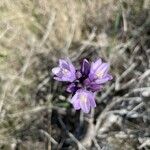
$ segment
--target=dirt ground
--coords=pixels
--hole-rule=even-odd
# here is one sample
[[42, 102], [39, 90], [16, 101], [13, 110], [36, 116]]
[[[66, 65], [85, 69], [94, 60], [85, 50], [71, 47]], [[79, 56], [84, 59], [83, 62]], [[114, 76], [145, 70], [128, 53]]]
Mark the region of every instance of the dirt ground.
[[[54, 0], [0, 0], [0, 150], [84, 150], [146, 150], [150, 149], [150, 39], [150, 0], [62, 0], [58, 1]], [[97, 107], [88, 114], [79, 111], [75, 111], [72, 106], [68, 101], [72, 96], [65, 91], [64, 84], [54, 81], [51, 69], [57, 65], [59, 59], [69, 57], [78, 68], [83, 58], [86, 58], [92, 61], [97, 58], [101, 58], [111, 64], [110, 71], [113, 76], [113, 80], [106, 84], [101, 92], [97, 92], [96, 99]]]

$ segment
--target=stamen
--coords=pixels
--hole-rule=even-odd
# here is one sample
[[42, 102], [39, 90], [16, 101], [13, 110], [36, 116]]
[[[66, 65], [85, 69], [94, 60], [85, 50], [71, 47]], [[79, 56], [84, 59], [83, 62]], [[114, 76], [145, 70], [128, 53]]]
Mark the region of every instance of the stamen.
[[80, 98], [81, 102], [86, 103], [87, 101], [87, 97], [85, 95], [81, 95]]
[[101, 72], [97, 72], [96, 75], [98, 78], [102, 78], [103, 77], [103, 73]]
[[64, 75], [67, 75], [68, 71], [67, 69], [63, 69], [62, 72]]

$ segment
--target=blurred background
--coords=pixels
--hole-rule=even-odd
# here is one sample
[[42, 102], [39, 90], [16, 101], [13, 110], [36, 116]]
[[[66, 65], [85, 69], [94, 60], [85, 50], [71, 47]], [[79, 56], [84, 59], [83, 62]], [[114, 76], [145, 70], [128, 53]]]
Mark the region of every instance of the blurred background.
[[[80, 149], [87, 150], [146, 150], [150, 149], [150, 50], [150, 11], [150, 0], [62, 0], [58, 1], [54, 0], [0, 0], [0, 150], [75, 150]], [[110, 72], [113, 74], [113, 80], [106, 84], [102, 91], [97, 94], [96, 99], [97, 107], [88, 114], [83, 114], [82, 112], [74, 110], [69, 102], [70, 96], [65, 90], [64, 85], [53, 80], [51, 69], [57, 65], [59, 58], [66, 58], [70, 58], [74, 64], [78, 66], [83, 58], [93, 60], [100, 57], [111, 64]]]

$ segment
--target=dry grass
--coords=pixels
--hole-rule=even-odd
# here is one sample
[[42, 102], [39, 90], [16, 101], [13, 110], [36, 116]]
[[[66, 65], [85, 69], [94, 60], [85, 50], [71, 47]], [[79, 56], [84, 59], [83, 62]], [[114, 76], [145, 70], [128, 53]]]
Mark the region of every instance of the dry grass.
[[[118, 149], [123, 143], [125, 149], [138, 149], [146, 148], [149, 138], [149, 129], [148, 125], [149, 121], [148, 115], [149, 111], [149, 104], [145, 97], [142, 96], [143, 91], [149, 94], [150, 78], [150, 70], [149, 27], [149, 10], [150, 0], [144, 0], [139, 1], [135, 0], [120, 1], [114, 0], [89, 0], [85, 1], [79, 0], [74, 1], [68, 0], [54, 1], [56, 0], [1, 0], [0, 3], [0, 149], [21, 149], [62, 149], [65, 147], [68, 149], [75, 149], [77, 144], [80, 149], [86, 149], [86, 146], [99, 149]], [[91, 116], [85, 116], [81, 113], [75, 113], [71, 106], [65, 101], [69, 97], [64, 91], [63, 86], [53, 81], [51, 77], [51, 69], [56, 63], [60, 57], [69, 57], [77, 64], [82, 58], [86, 57], [90, 59], [101, 57], [111, 62], [112, 66], [111, 72], [114, 74], [114, 81], [105, 87], [102, 94], [97, 94], [97, 107]], [[95, 128], [97, 132], [94, 135], [88, 130]], [[110, 120], [109, 112], [111, 112], [114, 120]], [[111, 124], [115, 128], [110, 129]], [[122, 115], [123, 111], [127, 118]], [[85, 122], [89, 122], [87, 127]], [[132, 117], [133, 114], [138, 117]], [[124, 129], [121, 128], [124, 123]], [[92, 137], [87, 139], [88, 135]], [[131, 142], [126, 139], [130, 138]], [[84, 132], [80, 131], [84, 128]], [[141, 132], [139, 128], [143, 128]], [[110, 123], [110, 126], [105, 125]]]

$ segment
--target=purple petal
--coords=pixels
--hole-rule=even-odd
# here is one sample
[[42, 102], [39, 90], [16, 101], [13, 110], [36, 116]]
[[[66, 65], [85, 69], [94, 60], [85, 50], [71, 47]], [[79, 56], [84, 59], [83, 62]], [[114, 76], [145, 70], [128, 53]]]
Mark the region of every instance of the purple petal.
[[90, 85], [90, 87], [91, 91], [94, 92], [101, 90], [102, 86], [99, 84], [94, 84], [96, 83]]
[[94, 82], [97, 84], [102, 84], [112, 79], [112, 76], [111, 75], [107, 75], [103, 78], [99, 79]]
[[90, 82], [89, 78], [88, 78], [85, 80], [84, 81], [85, 86], [87, 86], [87, 87], [91, 84], [91, 80]]
[[77, 91], [75, 95], [74, 95], [70, 101], [73, 105], [74, 109], [76, 110], [80, 109], [79, 93], [81, 92]]
[[70, 69], [67, 61], [63, 59], [59, 59], [59, 66], [62, 68], [69, 70]]
[[76, 100], [78, 101], [74, 101], [73, 105], [75, 110], [79, 110], [80, 108], [80, 101]]
[[80, 71], [76, 71], [76, 75], [77, 79], [81, 78], [82, 76], [82, 75]]
[[112, 75], [108, 74], [107, 75], [110, 81], [111, 80], [113, 79]]
[[99, 59], [93, 63], [92, 62], [91, 69], [93, 71], [97, 70], [98, 67], [102, 64], [102, 60], [100, 59]]
[[88, 91], [87, 95], [90, 103], [91, 108], [92, 108], [96, 107], [95, 98], [95, 93]]
[[82, 63], [82, 65], [81, 70], [82, 74], [87, 76], [89, 74], [90, 70], [90, 65], [88, 61], [89, 60], [84, 59]]
[[109, 68], [110, 65], [107, 63], [102, 63], [99, 67], [96, 72], [98, 73], [99, 72], [103, 74], [103, 76], [108, 72]]
[[96, 106], [95, 100], [93, 99], [91, 99], [90, 102], [91, 108], [95, 108]]
[[71, 73], [75, 75], [76, 70], [72, 63], [69, 63], [70, 71], [73, 72]]
[[76, 101], [78, 100], [78, 93], [77, 91], [75, 95], [74, 95], [70, 101], [72, 104]]
[[90, 80], [94, 80], [95, 78], [95, 73], [97, 69], [101, 66], [102, 62], [101, 58], [100, 60], [99, 58], [96, 62], [92, 62], [90, 70], [89, 77]]
[[60, 81], [64, 81], [62, 79], [58, 77], [54, 77], [55, 80]]
[[67, 87], [66, 91], [70, 93], [74, 93], [76, 90], [76, 85], [73, 83], [72, 83]]
[[76, 70], [74, 66], [70, 60], [68, 58], [68, 63], [70, 71], [72, 75], [73, 81], [76, 79]]
[[62, 76], [61, 79], [62, 77], [62, 81], [72, 82], [76, 79], [75, 76], [70, 73], [70, 74], [66, 76]]
[[60, 74], [58, 73], [62, 70], [58, 67], [56, 67], [52, 69], [52, 73], [55, 75]]
[[95, 73], [93, 72], [94, 73], [90, 72], [89, 77], [89, 78], [91, 81], [94, 80], [95, 76]]
[[80, 100], [80, 106], [84, 113], [89, 113], [90, 109], [90, 102], [88, 100], [84, 102], [85, 101]]

